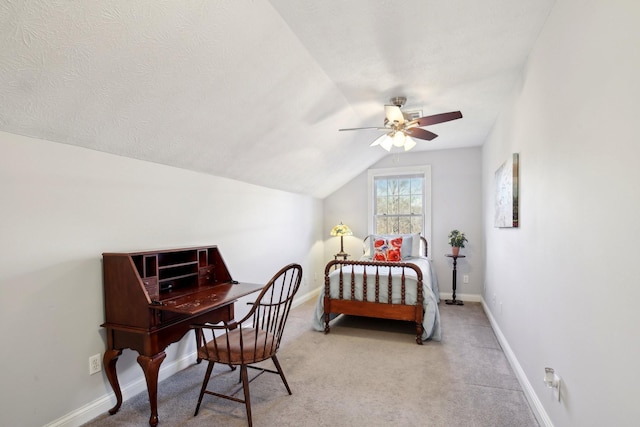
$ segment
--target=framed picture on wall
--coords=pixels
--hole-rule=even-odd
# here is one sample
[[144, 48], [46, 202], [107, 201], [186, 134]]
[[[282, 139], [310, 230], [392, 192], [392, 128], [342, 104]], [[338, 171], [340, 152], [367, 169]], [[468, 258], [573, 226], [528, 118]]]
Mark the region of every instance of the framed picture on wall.
[[499, 167], [495, 173], [495, 213], [494, 226], [501, 228], [511, 228], [519, 226], [518, 211], [518, 186], [519, 164], [519, 153], [514, 153], [511, 158], [506, 161]]

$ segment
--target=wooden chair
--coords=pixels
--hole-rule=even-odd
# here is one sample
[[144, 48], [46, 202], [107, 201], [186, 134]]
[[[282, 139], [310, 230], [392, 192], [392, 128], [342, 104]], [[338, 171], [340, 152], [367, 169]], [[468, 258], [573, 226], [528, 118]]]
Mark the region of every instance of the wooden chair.
[[[205, 330], [209, 330], [210, 340], [204, 339], [205, 344], [198, 349], [198, 358], [209, 361], [194, 415], [198, 414], [204, 393], [245, 404], [249, 427], [252, 427], [252, 422], [249, 387], [248, 367], [260, 371], [251, 381], [266, 372], [279, 374], [289, 394], [292, 394], [276, 355], [294, 297], [301, 283], [302, 269], [299, 264], [289, 264], [276, 273], [263, 289], [245, 317], [240, 320], [222, 324], [192, 325], [203, 338]], [[206, 389], [215, 363], [227, 364], [233, 368], [240, 365], [240, 377], [244, 394], [244, 400], [233, 396], [239, 392], [240, 388], [229, 395], [220, 394]], [[250, 365], [270, 358], [278, 371], [276, 371]]]

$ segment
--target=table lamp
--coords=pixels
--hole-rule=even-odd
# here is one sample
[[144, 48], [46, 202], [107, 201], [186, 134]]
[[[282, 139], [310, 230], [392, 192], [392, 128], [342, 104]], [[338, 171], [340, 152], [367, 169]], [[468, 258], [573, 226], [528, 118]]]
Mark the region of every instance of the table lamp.
[[331, 231], [331, 236], [340, 236], [341, 245], [339, 253], [335, 254], [335, 257], [342, 257], [345, 261], [349, 255], [344, 251], [343, 246], [343, 237], [346, 235], [353, 235], [351, 229], [346, 225], [341, 223], [335, 226]]

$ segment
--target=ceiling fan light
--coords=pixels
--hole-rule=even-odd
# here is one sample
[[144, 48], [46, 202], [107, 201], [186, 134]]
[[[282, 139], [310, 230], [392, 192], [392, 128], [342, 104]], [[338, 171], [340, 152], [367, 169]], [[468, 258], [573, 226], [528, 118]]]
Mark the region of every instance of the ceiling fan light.
[[385, 150], [390, 151], [393, 145], [393, 139], [387, 134], [385, 134], [383, 139], [381, 140], [380, 144]]
[[409, 151], [410, 150], [417, 145], [414, 139], [406, 135], [404, 147], [405, 151]]
[[382, 135], [374, 140], [370, 145], [370, 147], [376, 146], [382, 144], [380, 143], [384, 140], [387, 135], [385, 134]]
[[405, 136], [404, 132], [396, 132], [393, 137], [393, 145], [397, 147], [402, 147], [405, 143]]

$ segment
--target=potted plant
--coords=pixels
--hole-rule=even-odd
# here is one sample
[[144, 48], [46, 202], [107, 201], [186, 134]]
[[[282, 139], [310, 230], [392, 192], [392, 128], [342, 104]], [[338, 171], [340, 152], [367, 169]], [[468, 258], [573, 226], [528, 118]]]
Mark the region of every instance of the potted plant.
[[449, 243], [452, 248], [452, 254], [457, 257], [459, 253], [459, 249], [465, 247], [465, 242], [468, 242], [464, 232], [454, 229], [449, 233], [448, 238]]

